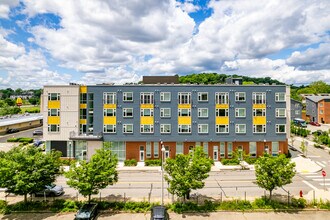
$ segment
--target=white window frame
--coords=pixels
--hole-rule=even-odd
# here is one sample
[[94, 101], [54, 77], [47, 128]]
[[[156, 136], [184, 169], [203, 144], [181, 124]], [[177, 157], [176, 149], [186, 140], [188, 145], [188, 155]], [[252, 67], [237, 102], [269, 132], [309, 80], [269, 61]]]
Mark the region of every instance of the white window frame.
[[[229, 125], [222, 125], [220, 124], [215, 126], [216, 133], [220, 134], [225, 133], [229, 133]], [[224, 127], [224, 131], [220, 131], [221, 126], [222, 127]]]
[[[253, 125], [253, 133], [266, 133], [266, 125]], [[262, 131], [258, 131], [257, 128], [260, 126], [262, 126]]]
[[[123, 133], [133, 133], [134, 131], [134, 129], [133, 124], [123, 124]], [[130, 127], [131, 127], [131, 131], [127, 129]]]
[[235, 133], [241, 134], [245, 134], [246, 132], [246, 124], [235, 124]]
[[60, 109], [48, 109], [48, 116], [60, 116]]
[[[133, 118], [133, 113], [134, 115], [133, 111], [133, 108], [123, 108], [123, 118]], [[131, 113], [131, 115], [128, 115], [128, 113]]]
[[[171, 132], [171, 124], [160, 124], [160, 132], [163, 134], [170, 134]], [[167, 126], [168, 129], [166, 129]]]
[[208, 124], [198, 124], [198, 133], [201, 134], [207, 134], [208, 132]]
[[151, 154], [152, 156], [151, 151], [151, 142], [146, 142], [146, 158], [151, 158]]
[[279, 92], [275, 93], [275, 101], [278, 102], [285, 102], [286, 100], [286, 93], [284, 92]]
[[[190, 108], [184, 109], [186, 108], [179, 108], [178, 111], [178, 116], [183, 117], [191, 116], [191, 109]], [[186, 110], [187, 112], [186, 111], [187, 115], [183, 115], [183, 114]]]
[[235, 92], [235, 101], [238, 102], [245, 102], [246, 100], [246, 93], [244, 92]]
[[153, 150], [154, 158], [158, 158], [159, 156], [159, 143], [157, 142], [153, 142]]
[[[123, 92], [123, 101], [126, 102], [133, 102], [133, 92]], [[131, 96], [128, 96], [128, 94], [131, 94]], [[127, 99], [130, 98], [132, 99]]]
[[60, 99], [60, 93], [49, 93], [48, 96], [48, 101], [59, 101]]
[[[154, 125], [140, 125], [140, 133], [154, 133]], [[149, 127], [149, 130], [146, 129]]]
[[[140, 116], [142, 116], [149, 117], [154, 116], [154, 109], [152, 108], [144, 108], [140, 109]], [[147, 114], [147, 109], [149, 112], [149, 114]]]
[[215, 95], [215, 100], [216, 104], [229, 104], [229, 93], [227, 92], [216, 92]]
[[160, 117], [163, 118], [170, 118], [171, 116], [171, 108], [161, 108], [160, 111]]
[[[56, 133], [60, 132], [60, 125], [56, 124], [48, 124], [48, 132], [51, 133]], [[52, 127], [56, 128], [54, 129], [56, 130], [52, 130]]]
[[[286, 124], [276, 124], [276, 133], [280, 133], [281, 134], [286, 133]], [[280, 127], [284, 127], [284, 131], [280, 131]]]
[[116, 104], [117, 99], [116, 94], [116, 92], [104, 92], [103, 95], [103, 104]]
[[[229, 109], [225, 108], [220, 108], [216, 109], [216, 110], [215, 114], [216, 112], [216, 117], [227, 117], [229, 116]], [[225, 115], [222, 115], [220, 116], [220, 111], [221, 111], [224, 110], [225, 112], [224, 111]]]
[[[103, 125], [103, 133], [116, 133], [116, 125], [109, 125], [105, 124], [107, 125]], [[111, 130], [111, 129], [109, 129], [108, 128], [108, 126], [113, 128], [112, 129], [112, 130], [112, 131], [107, 131], [107, 130]]]
[[141, 92], [140, 95], [140, 104], [154, 104], [154, 93], [152, 92]]
[[220, 142], [220, 158], [225, 158], [226, 154], [225, 153], [225, 142]]
[[179, 154], [183, 154], [183, 142], [176, 142], [176, 155]]
[[252, 94], [252, 98], [253, 104], [266, 104], [266, 93], [264, 92], [253, 92]]
[[286, 108], [277, 108], [275, 109], [276, 113], [276, 117], [283, 118], [287, 117], [286, 116]]
[[[160, 101], [163, 102], [170, 102], [171, 100], [171, 92], [161, 92], [160, 95]], [[169, 99], [166, 99], [167, 98]]]
[[[208, 118], [208, 108], [198, 108], [198, 117], [201, 118]], [[206, 113], [206, 115], [202, 114], [205, 113]]]
[[272, 156], [277, 156], [279, 153], [279, 142], [272, 142]]
[[[183, 134], [181, 133], [188, 134], [186, 133], [191, 133], [191, 125], [178, 125], [178, 133]], [[186, 130], [188, 131], [183, 131], [183, 129]]]
[[295, 110], [295, 115], [299, 115], [300, 114], [300, 110]]
[[232, 156], [233, 152], [233, 143], [231, 142], [227, 142], [227, 156], [228, 158], [232, 158], [233, 154]]
[[[208, 102], [208, 92], [198, 92], [198, 101], [201, 102]], [[203, 95], [206, 95], [206, 99], [203, 99]]]
[[[262, 117], [266, 116], [266, 109], [260, 108], [255, 108], [257, 109], [253, 109], [253, 117]], [[261, 115], [258, 115], [257, 116], [257, 112], [259, 114], [258, 111], [261, 111]]]
[[[235, 108], [235, 117], [238, 118], [242, 118], [246, 117], [246, 108]], [[240, 113], [245, 113], [241, 115]], [[240, 111], [244, 110], [243, 111], [243, 112]]]
[[116, 115], [116, 109], [112, 108], [110, 109], [103, 109], [103, 116], [106, 117], [115, 117]]
[[249, 151], [250, 157], [251, 157], [255, 158], [257, 155], [257, 147], [256, 142], [249, 142]]
[[179, 92], [178, 95], [178, 103], [181, 104], [191, 104], [191, 92]]

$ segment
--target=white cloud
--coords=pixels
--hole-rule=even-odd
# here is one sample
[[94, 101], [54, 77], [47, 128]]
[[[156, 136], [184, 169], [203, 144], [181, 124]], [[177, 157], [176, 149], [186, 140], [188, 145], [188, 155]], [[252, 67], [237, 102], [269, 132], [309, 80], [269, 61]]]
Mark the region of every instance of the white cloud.
[[192, 1], [186, 1], [183, 3], [179, 2], [175, 3], [184, 11], [188, 13], [196, 12], [197, 11], [201, 9], [202, 8], [198, 5], [193, 4]]
[[10, 8], [13, 7], [17, 6], [19, 4], [19, 0], [1, 0], [0, 5], [0, 18], [4, 18], [7, 19], [9, 18]]
[[300, 70], [319, 70], [326, 69], [330, 70], [330, 43], [323, 43], [325, 44], [320, 44], [318, 48], [310, 48], [303, 52], [294, 52], [287, 60], [287, 64], [295, 67]]

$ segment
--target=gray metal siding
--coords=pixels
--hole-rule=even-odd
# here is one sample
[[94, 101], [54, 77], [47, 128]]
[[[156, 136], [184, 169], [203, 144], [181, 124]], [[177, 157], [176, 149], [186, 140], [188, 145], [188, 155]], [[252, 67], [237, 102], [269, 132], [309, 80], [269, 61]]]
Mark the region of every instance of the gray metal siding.
[[317, 112], [318, 107], [317, 104], [319, 103], [316, 103], [311, 100], [306, 98], [306, 115], [309, 116], [311, 121], [312, 121], [314, 117], [314, 121], [318, 121], [318, 110]]
[[[286, 86], [264, 86], [206, 85], [147, 85], [99, 86], [88, 86], [88, 92], [94, 93], [94, 135], [103, 131], [103, 92], [117, 92], [117, 109], [116, 116], [117, 118], [116, 133], [112, 134], [104, 133], [104, 141], [157, 141], [161, 140], [170, 141], [259, 141], [266, 139], [272, 141], [286, 141], [286, 134], [275, 134], [275, 124], [286, 124], [286, 118], [275, 118], [275, 108], [286, 108], [286, 102], [275, 102], [275, 92], [286, 92]], [[140, 134], [140, 92], [154, 92], [154, 134]], [[229, 92], [229, 134], [215, 134], [215, 92]], [[178, 134], [178, 92], [191, 92], [192, 104], [191, 114], [192, 118], [192, 134]], [[253, 118], [252, 114], [252, 92], [266, 92], [266, 119], [267, 121], [265, 134], [254, 134], [252, 122]], [[122, 124], [132, 123], [134, 128], [134, 134], [123, 134], [122, 129]], [[160, 108], [171, 108], [171, 119], [160, 118]], [[160, 102], [160, 92], [171, 92], [171, 102]], [[235, 102], [235, 92], [246, 92], [246, 102]], [[235, 108], [246, 108], [246, 118], [235, 118]], [[171, 134], [160, 134], [160, 124], [171, 124]], [[246, 134], [235, 134], [235, 124], [246, 124]], [[209, 124], [209, 130], [208, 134], [198, 134], [198, 124]], [[133, 108], [134, 117], [129, 119], [123, 117], [123, 108]], [[208, 91], [208, 102], [198, 102], [198, 92]], [[208, 119], [198, 118], [198, 108], [208, 108]], [[123, 102], [123, 92], [133, 92], [133, 102]]]
[[[291, 99], [291, 120], [293, 120], [295, 118], [301, 118], [302, 116], [302, 103], [298, 101]], [[300, 106], [296, 106], [297, 103]], [[295, 112], [298, 111], [298, 113]]]

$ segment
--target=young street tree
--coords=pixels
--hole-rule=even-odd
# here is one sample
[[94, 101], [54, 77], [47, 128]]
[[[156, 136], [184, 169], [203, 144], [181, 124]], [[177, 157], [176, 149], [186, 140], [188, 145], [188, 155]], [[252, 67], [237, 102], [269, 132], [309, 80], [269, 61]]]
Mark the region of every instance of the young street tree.
[[68, 179], [67, 184], [72, 187], [78, 190], [80, 194], [84, 196], [88, 196], [88, 200], [90, 203], [91, 195], [99, 193], [99, 190], [104, 188], [108, 186], [108, 185], [112, 185], [118, 181], [118, 173], [116, 169], [117, 164], [118, 160], [116, 156], [111, 151], [108, 146], [98, 150], [91, 158], [90, 162], [82, 161], [71, 165], [70, 169], [65, 175]]
[[210, 172], [212, 163], [211, 159], [207, 158], [204, 152], [202, 147], [196, 147], [194, 151], [186, 155], [181, 154], [177, 155], [175, 159], [167, 159], [164, 168], [166, 172], [165, 178], [169, 185], [168, 191], [172, 194], [174, 194], [185, 199], [189, 198], [190, 190], [203, 188], [205, 184], [203, 181], [205, 179], [209, 176], [208, 173]]
[[267, 190], [270, 192], [270, 200], [272, 197], [272, 191], [278, 187], [281, 187], [287, 184], [292, 183], [292, 179], [295, 174], [295, 163], [290, 162], [290, 159], [285, 157], [286, 156], [282, 154], [276, 157], [273, 157], [267, 154], [258, 159], [255, 164], [256, 182], [258, 186]]
[[55, 181], [57, 175], [60, 174], [60, 167], [61, 163], [59, 159], [62, 153], [53, 151], [49, 153], [45, 154], [37, 148], [28, 146], [18, 146], [5, 153], [3, 151], [0, 155], [0, 186], [8, 189], [8, 192], [19, 195], [24, 195], [24, 201], [27, 202], [27, 194], [40, 191], [44, 189], [45, 185], [49, 185]]

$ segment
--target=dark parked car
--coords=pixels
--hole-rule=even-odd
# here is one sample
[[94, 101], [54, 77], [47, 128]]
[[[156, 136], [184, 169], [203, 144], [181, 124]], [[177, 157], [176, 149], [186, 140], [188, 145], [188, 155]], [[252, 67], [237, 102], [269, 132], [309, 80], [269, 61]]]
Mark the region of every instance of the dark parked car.
[[36, 197], [37, 196], [45, 196], [43, 195], [50, 196], [59, 196], [65, 193], [64, 192], [64, 191], [62, 186], [58, 186], [54, 184], [50, 184], [52, 185], [45, 186], [43, 191], [38, 192], [34, 193]]
[[45, 142], [41, 140], [35, 140], [34, 142], [34, 146], [38, 147]]
[[20, 131], [17, 129], [13, 129], [15, 128], [11, 129], [8, 129], [7, 131], [8, 135], [10, 133], [15, 133]]
[[43, 131], [41, 130], [35, 130], [34, 132], [33, 130], [33, 135], [43, 135]]
[[168, 220], [169, 218], [169, 216], [165, 207], [163, 206], [154, 206], [153, 208], [152, 206], [151, 213], [151, 218], [149, 219], [154, 220]]
[[308, 124], [316, 126], [322, 126], [317, 122], [312, 122], [312, 121]]
[[74, 220], [92, 220], [96, 219], [96, 217], [98, 213], [97, 204], [93, 203], [86, 203], [80, 208], [75, 216]]

